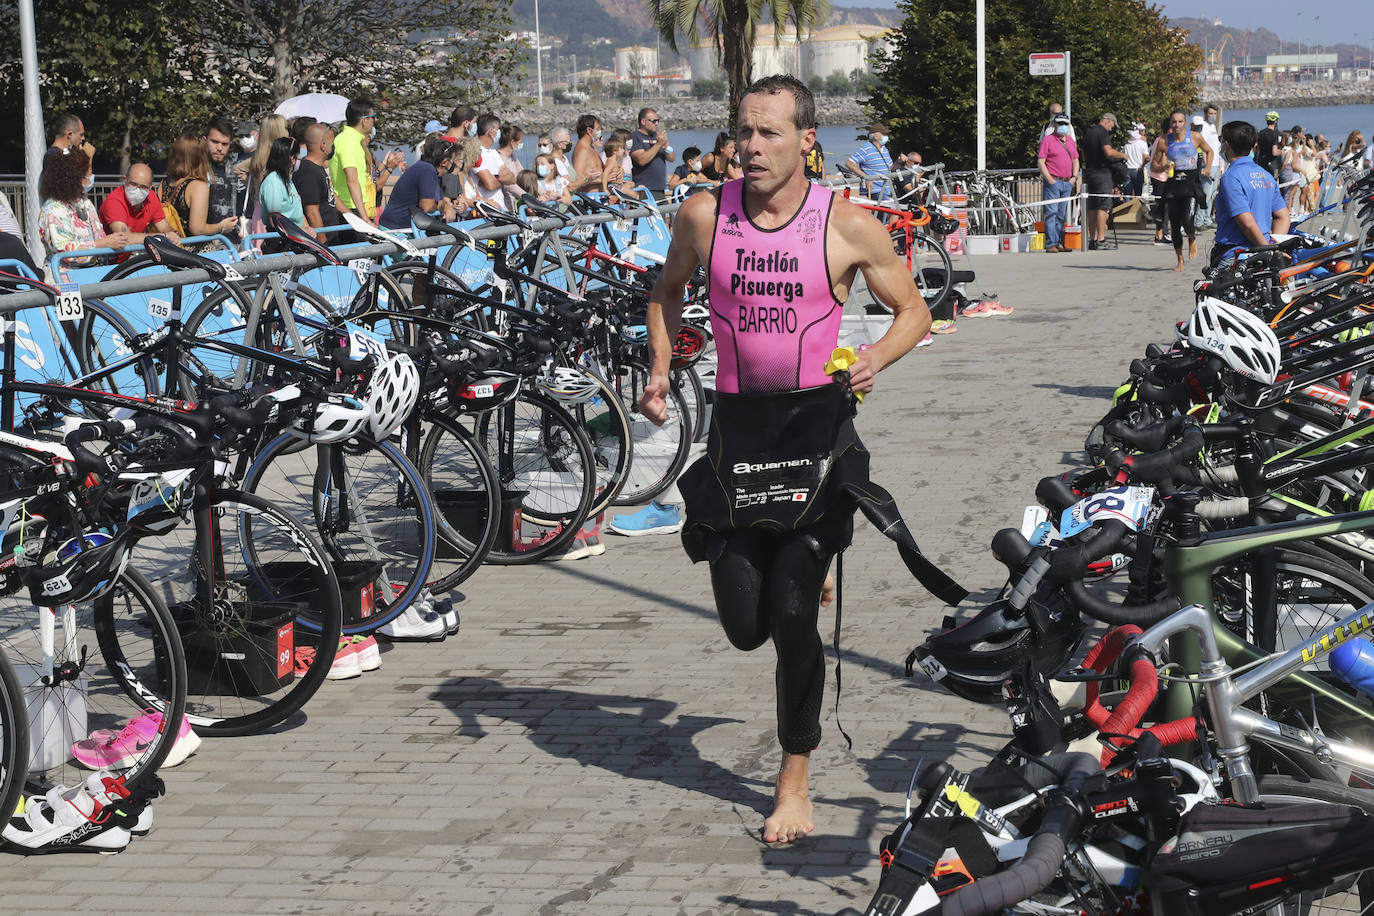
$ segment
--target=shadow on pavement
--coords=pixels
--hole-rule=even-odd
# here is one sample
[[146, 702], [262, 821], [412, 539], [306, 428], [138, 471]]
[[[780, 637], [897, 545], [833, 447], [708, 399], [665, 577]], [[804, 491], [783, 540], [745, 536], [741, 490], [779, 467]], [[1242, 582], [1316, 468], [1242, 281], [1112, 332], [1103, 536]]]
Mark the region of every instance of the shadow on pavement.
[[667, 721], [679, 704], [663, 700], [541, 687], [513, 687], [488, 678], [452, 678], [430, 697], [447, 707], [460, 720], [459, 735], [481, 738], [488, 734], [479, 723], [479, 717], [496, 718], [520, 724], [530, 731], [529, 741], [549, 754], [607, 770], [627, 778], [666, 784], [765, 812], [771, 809], [771, 795], [757, 790], [750, 781], [700, 756], [692, 737], [714, 726], [742, 720], [686, 715]]

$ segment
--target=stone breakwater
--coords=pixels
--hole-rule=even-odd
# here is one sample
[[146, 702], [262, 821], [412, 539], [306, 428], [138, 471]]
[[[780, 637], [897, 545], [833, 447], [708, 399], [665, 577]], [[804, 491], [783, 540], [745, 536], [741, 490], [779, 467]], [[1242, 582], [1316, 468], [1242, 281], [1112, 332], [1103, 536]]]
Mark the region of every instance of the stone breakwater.
[[[607, 127], [634, 127], [639, 107], [652, 104], [665, 120], [668, 130], [721, 129], [727, 119], [727, 107], [725, 101], [675, 100], [633, 102], [629, 104], [611, 104], [590, 102], [578, 105], [547, 105], [500, 112], [503, 118], [517, 124], [527, 133], [541, 133], [558, 126], [571, 129], [582, 114], [593, 114]], [[817, 120], [824, 126], [846, 126], [864, 123], [868, 116], [863, 112], [863, 99], [822, 97], [817, 99]]]
[[1325, 81], [1281, 86], [1258, 84], [1198, 84], [1197, 97], [1200, 102], [1211, 102], [1225, 108], [1288, 108], [1336, 105], [1357, 105], [1374, 103], [1374, 81]]

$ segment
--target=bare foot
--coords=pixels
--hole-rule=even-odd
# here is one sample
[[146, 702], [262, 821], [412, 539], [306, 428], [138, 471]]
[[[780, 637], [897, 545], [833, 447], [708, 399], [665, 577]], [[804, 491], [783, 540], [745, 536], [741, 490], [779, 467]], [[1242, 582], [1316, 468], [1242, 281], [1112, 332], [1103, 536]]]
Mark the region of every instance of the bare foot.
[[1188, 259], [1191, 260], [1196, 259], [1198, 252], [1195, 238], [1190, 238], [1188, 241]]
[[803, 838], [813, 831], [812, 804], [809, 799], [808, 776], [809, 754], [785, 754], [775, 793], [775, 807], [773, 813], [764, 821], [763, 838], [766, 843], [792, 842]]
[[822, 586], [820, 602], [822, 607], [827, 607], [831, 605], [835, 596], [835, 579], [833, 574], [827, 574]]
[[1177, 252], [1178, 261], [1174, 271], [1181, 272], [1185, 270], [1185, 261], [1182, 252]]

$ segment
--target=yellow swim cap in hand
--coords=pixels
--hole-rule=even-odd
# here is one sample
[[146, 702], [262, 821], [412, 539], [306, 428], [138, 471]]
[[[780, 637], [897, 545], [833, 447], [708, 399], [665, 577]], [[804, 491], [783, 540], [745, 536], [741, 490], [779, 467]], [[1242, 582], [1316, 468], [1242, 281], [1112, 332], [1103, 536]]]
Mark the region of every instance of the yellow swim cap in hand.
[[[825, 373], [832, 376], [838, 372], [847, 372], [857, 361], [857, 355], [851, 347], [839, 347], [834, 349], [829, 360], [824, 368]], [[865, 392], [855, 391], [853, 393], [858, 402], [862, 403]]]

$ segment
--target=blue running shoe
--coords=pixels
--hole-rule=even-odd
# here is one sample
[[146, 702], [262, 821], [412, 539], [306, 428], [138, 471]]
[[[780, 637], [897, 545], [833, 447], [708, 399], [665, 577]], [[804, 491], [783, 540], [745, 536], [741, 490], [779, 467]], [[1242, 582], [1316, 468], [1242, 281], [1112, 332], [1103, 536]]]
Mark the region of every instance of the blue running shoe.
[[682, 528], [680, 508], [675, 505], [666, 505], [654, 501], [642, 509], [634, 513], [615, 516], [607, 526], [608, 530], [624, 536], [635, 537], [640, 536], [678, 533]]

